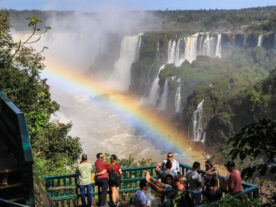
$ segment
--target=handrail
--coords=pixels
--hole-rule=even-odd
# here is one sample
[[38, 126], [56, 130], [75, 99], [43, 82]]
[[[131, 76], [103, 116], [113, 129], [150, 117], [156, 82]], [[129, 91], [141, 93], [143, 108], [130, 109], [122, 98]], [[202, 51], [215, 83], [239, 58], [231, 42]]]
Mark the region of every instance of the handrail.
[[[43, 178], [46, 182], [46, 189], [52, 198], [53, 200], [57, 201], [65, 199], [77, 199], [79, 195], [78, 189], [75, 180], [75, 174], [67, 174], [69, 175], [48, 176]], [[134, 192], [139, 190], [138, 182], [144, 178], [144, 170], [150, 170], [151, 176], [157, 177], [154, 171], [155, 165], [151, 166], [147, 166], [127, 168], [122, 168], [123, 173], [124, 177], [122, 180], [122, 185], [119, 192], [120, 194], [128, 192]], [[252, 197], [250, 194], [253, 193], [253, 197], [258, 197], [258, 186], [254, 185], [244, 182], [242, 182], [243, 187], [246, 188], [242, 192], [235, 195], [236, 198], [244, 194], [248, 194]], [[186, 164], [180, 163], [180, 174], [186, 175], [187, 170], [192, 169], [192, 167]], [[92, 185], [92, 195], [95, 196], [97, 195], [95, 182]], [[70, 186], [75, 186], [74, 192], [65, 188]], [[59, 186], [64, 186], [64, 188], [60, 190], [55, 190]], [[211, 202], [206, 205], [212, 204], [219, 201], [219, 200]], [[206, 174], [204, 170], [200, 170], [200, 173]], [[223, 175], [218, 177], [223, 178]], [[52, 189], [51, 187], [57, 187]], [[70, 192], [67, 195], [66, 192]]]
[[0, 198], [0, 206], [11, 207], [28, 207], [28, 206], [14, 202], [10, 201]]

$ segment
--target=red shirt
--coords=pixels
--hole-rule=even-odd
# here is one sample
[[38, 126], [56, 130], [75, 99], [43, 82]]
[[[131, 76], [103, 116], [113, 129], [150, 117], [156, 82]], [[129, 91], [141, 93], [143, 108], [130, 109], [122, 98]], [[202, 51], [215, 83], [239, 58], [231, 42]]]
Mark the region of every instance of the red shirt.
[[120, 176], [119, 171], [121, 168], [119, 164], [113, 164], [115, 165], [110, 164], [107, 166], [107, 170], [109, 174], [112, 170], [115, 170], [117, 172], [118, 176]]
[[[240, 173], [238, 170], [234, 169], [232, 173], [230, 175], [228, 181], [228, 186], [230, 194], [238, 193], [238, 192], [242, 191], [242, 181]], [[233, 189], [230, 188], [230, 186], [233, 186]]]
[[[97, 161], [95, 162], [96, 168], [96, 173], [102, 172], [103, 170], [107, 170], [107, 163], [104, 161]], [[98, 180], [100, 178], [108, 178], [108, 173], [106, 172], [102, 175], [97, 176]]]

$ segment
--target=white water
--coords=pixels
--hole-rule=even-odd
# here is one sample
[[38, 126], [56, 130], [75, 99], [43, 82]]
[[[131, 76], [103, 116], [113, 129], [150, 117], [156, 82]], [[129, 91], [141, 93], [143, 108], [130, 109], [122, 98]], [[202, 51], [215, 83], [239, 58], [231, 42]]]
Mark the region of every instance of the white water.
[[168, 44], [168, 58], [167, 63], [170, 64], [174, 63], [175, 59], [176, 51], [175, 52], [176, 46], [176, 41], [174, 40], [172, 41], [171, 39]]
[[261, 47], [262, 45], [263, 35], [260, 35], [258, 38], [257, 47]]
[[180, 77], [177, 81], [179, 84], [176, 90], [175, 99], [175, 111], [176, 113], [180, 113], [181, 111], [181, 85], [182, 87], [181, 83], [181, 79]]
[[168, 57], [167, 64], [173, 64], [177, 67], [181, 66], [184, 61], [186, 60], [190, 63], [191, 63], [199, 56], [217, 57], [221, 58], [221, 34], [215, 34], [211, 35], [208, 33], [197, 33], [193, 35], [176, 40], [170, 40], [168, 44]]
[[203, 129], [203, 122], [202, 124], [203, 118], [203, 108], [204, 98], [198, 105], [196, 110], [194, 111], [193, 118], [192, 123], [193, 121], [193, 141], [198, 142], [205, 142], [205, 138], [206, 134]]
[[217, 39], [216, 49], [215, 56], [221, 58], [222, 57], [221, 52], [221, 34], [218, 34]]
[[163, 111], [165, 111], [167, 107], [168, 91], [168, 80], [166, 79], [164, 84], [161, 97], [159, 102], [158, 109], [158, 110]]
[[127, 91], [129, 88], [131, 81], [131, 64], [138, 60], [139, 56], [139, 51], [141, 43], [141, 38], [142, 34], [140, 33], [141, 34], [130, 36], [125, 36], [122, 41], [121, 43], [120, 56], [119, 60], [115, 63], [113, 72], [112, 73], [110, 77], [110, 81], [114, 87], [118, 90]]
[[165, 69], [165, 65], [162, 65], [159, 69], [158, 73], [152, 84], [149, 95], [146, 101], [146, 103], [152, 106], [156, 106], [157, 102], [159, 98], [160, 91], [159, 80], [159, 75], [162, 70]]

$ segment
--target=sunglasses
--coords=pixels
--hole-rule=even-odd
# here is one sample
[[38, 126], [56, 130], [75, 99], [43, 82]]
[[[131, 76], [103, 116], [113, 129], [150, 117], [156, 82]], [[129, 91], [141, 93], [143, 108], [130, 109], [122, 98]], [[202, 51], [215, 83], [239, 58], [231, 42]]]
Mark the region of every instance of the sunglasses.
[[172, 158], [174, 156], [167, 156], [168, 158]]

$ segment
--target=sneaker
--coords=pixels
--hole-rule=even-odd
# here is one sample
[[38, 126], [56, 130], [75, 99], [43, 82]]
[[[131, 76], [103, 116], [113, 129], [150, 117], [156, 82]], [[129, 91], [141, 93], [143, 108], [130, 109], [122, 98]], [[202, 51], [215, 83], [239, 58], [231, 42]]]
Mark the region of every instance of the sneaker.
[[117, 201], [115, 206], [117, 207], [121, 204]]

